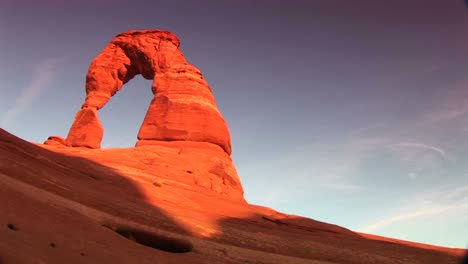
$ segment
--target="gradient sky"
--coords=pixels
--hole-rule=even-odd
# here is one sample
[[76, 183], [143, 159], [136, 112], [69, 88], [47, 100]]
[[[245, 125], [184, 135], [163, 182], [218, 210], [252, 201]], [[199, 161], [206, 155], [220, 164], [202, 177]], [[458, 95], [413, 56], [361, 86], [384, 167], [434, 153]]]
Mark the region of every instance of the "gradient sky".
[[[313, 0], [294, 0], [130, 1], [1, 0], [0, 5], [0, 127], [29, 141], [42, 142], [50, 135], [65, 136], [85, 96], [84, 80], [90, 62], [116, 34], [132, 29], [160, 28], [175, 32], [181, 39], [181, 48], [189, 62], [199, 67], [210, 84], [232, 134], [233, 158], [244, 185], [246, 197], [250, 203], [265, 205], [287, 213], [297, 214], [360, 231], [403, 239], [453, 247], [466, 247], [468, 240], [468, 10], [461, 0]], [[99, 112], [105, 131], [103, 147], [127, 147], [135, 145], [137, 133], [152, 96], [150, 82], [137, 75]]]

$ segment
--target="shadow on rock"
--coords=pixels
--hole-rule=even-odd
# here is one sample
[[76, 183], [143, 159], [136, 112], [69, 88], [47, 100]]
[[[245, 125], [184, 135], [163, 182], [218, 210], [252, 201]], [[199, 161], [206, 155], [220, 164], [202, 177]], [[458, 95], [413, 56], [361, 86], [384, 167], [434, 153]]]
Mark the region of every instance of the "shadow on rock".
[[0, 220], [0, 255], [5, 263], [128, 263], [135, 262], [141, 263], [153, 263], [157, 260], [162, 263], [172, 258], [174, 253], [192, 252], [192, 243], [185, 238], [189, 233], [161, 210], [153, 205], [143, 202], [148, 198], [137, 185], [114, 169], [86, 158], [51, 151], [22, 140], [0, 129], [0, 209], [2, 213]]

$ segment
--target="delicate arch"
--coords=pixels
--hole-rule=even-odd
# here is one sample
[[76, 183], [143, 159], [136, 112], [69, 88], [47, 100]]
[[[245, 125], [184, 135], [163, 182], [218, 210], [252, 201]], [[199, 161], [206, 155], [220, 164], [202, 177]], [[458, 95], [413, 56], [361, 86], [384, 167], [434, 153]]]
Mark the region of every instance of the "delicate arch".
[[91, 63], [86, 78], [86, 98], [72, 125], [65, 141], [67, 145], [74, 147], [100, 148], [103, 134], [103, 129], [98, 117], [98, 112], [122, 86], [139, 73], [146, 79], [153, 79], [152, 88], [154, 96], [138, 134], [137, 146], [149, 144], [153, 141], [192, 141], [213, 143], [223, 148], [226, 153], [231, 154], [230, 134], [224, 119], [216, 105], [214, 97], [208, 84], [199, 69], [187, 62], [179, 49], [180, 42], [176, 35], [168, 31], [154, 30], [131, 31], [117, 35], [108, 45]]

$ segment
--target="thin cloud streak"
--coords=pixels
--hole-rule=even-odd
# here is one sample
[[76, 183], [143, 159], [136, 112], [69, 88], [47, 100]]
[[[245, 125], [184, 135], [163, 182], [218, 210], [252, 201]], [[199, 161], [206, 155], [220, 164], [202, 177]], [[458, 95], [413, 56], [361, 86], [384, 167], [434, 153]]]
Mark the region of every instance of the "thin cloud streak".
[[[253, 199], [256, 203], [261, 203], [273, 206], [277, 203], [292, 199], [300, 193], [309, 193], [311, 189], [314, 193], [337, 191], [340, 193], [348, 192], [353, 193], [362, 191], [364, 188], [356, 178], [359, 174], [360, 168], [367, 158], [371, 155], [374, 150], [382, 145], [382, 139], [357, 137], [350, 137], [341, 142], [325, 142], [327, 141], [314, 142], [292, 149], [287, 152], [283, 152], [282, 157], [274, 160], [267, 159], [261, 160], [257, 160], [249, 166], [245, 165], [239, 167], [239, 174], [246, 178], [247, 200]], [[257, 188], [262, 188], [264, 183], [255, 180], [257, 174], [274, 175], [279, 171], [287, 171], [289, 180], [285, 182], [280, 178], [271, 178], [270, 181], [269, 195], [263, 195], [259, 197], [250, 196], [255, 192], [250, 192], [249, 187], [253, 190]]]
[[357, 191], [362, 189], [362, 186], [350, 183], [324, 183], [319, 185], [320, 186], [325, 188], [338, 190], [345, 191]]
[[440, 110], [441, 111], [433, 114], [431, 115], [433, 116], [429, 116], [428, 121], [431, 123], [444, 121], [456, 119], [461, 117], [465, 115], [468, 111], [468, 101], [465, 99], [462, 103], [456, 102], [458, 103], [454, 103], [448, 107], [445, 107], [448, 109]]
[[[383, 144], [383, 139], [377, 138], [370, 138], [354, 137], [345, 139], [343, 142], [318, 142], [309, 144], [293, 150], [279, 159], [274, 161], [268, 160], [264, 162], [258, 162], [250, 168], [250, 171], [257, 173], [262, 170], [264, 174], [269, 174], [279, 170], [288, 170], [296, 183], [301, 182], [304, 188], [304, 182], [310, 183], [306, 189], [328, 189], [344, 191], [357, 191], [363, 188], [355, 181], [363, 164], [370, 155]], [[244, 171], [249, 168], [243, 166]]]
[[457, 188], [453, 188], [443, 191], [433, 191], [414, 197], [405, 203], [411, 206], [404, 206], [398, 212], [375, 222], [360, 229], [361, 232], [369, 233], [383, 230], [387, 227], [397, 224], [401, 227], [406, 222], [411, 222], [418, 218], [424, 218], [442, 216], [449, 218], [458, 216], [455, 215], [464, 215], [468, 214], [468, 186], [461, 186]]
[[438, 106], [421, 119], [424, 124], [436, 124], [440, 122], [455, 120], [460, 118], [465, 117], [468, 112], [468, 94], [466, 90], [468, 83], [468, 79], [464, 79], [460, 80], [452, 87], [447, 90], [451, 91], [450, 94], [445, 97]]
[[399, 222], [411, 220], [415, 218], [421, 217], [428, 216], [440, 213], [444, 211], [448, 210], [448, 208], [436, 207], [432, 208], [422, 208], [418, 210], [411, 212], [407, 212], [393, 216], [389, 218], [384, 220], [378, 221], [375, 223], [361, 229], [361, 233], [362, 232], [368, 233], [377, 231], [382, 229], [383, 228]]
[[50, 59], [43, 61], [34, 67], [30, 83], [24, 88], [14, 104], [12, 108], [5, 112], [1, 118], [0, 125], [3, 127], [22, 113], [27, 110], [27, 109], [39, 96], [45, 92], [55, 76], [55, 71], [60, 60], [61, 59]]
[[426, 144], [417, 142], [400, 142], [398, 143], [386, 145], [389, 147], [407, 147], [416, 148], [420, 149], [433, 151], [437, 153], [441, 156], [446, 159], [450, 159], [445, 150], [441, 148]]

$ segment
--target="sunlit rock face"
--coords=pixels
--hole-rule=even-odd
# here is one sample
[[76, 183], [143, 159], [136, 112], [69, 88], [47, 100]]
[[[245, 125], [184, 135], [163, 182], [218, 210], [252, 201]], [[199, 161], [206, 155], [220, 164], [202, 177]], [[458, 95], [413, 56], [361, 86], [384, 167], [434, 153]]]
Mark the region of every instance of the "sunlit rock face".
[[121, 87], [136, 75], [141, 74], [144, 78], [153, 80], [152, 89], [154, 95], [138, 134], [137, 146], [149, 144], [153, 141], [184, 141], [207, 142], [220, 146], [227, 154], [231, 154], [230, 134], [226, 123], [215, 102], [213, 94], [199, 69], [188, 63], [179, 48], [180, 42], [177, 36], [170, 32], [158, 30], [134, 30], [117, 35], [107, 46], [91, 63], [86, 78], [86, 99], [77, 115], [66, 139], [66, 145], [76, 147], [100, 148], [103, 132], [97, 113]]
[[[179, 39], [172, 32], [157, 30], [139, 30], [118, 34], [99, 55], [91, 62], [86, 78], [86, 99], [77, 114], [66, 138], [51, 136], [43, 143], [59, 147], [79, 147], [89, 149], [95, 156], [99, 153], [112, 160], [127, 164], [134, 171], [143, 169], [145, 175], [162, 177], [185, 184], [187, 188], [201, 188], [208, 193], [216, 193], [228, 198], [243, 201], [243, 189], [237, 172], [230, 156], [231, 150], [230, 135], [225, 121], [216, 105], [214, 97], [209, 86], [198, 69], [187, 62], [179, 49]], [[146, 79], [153, 79], [152, 90], [154, 95], [138, 134], [138, 140], [135, 148], [101, 152], [97, 150], [101, 148], [104, 129], [99, 121], [98, 112], [122, 86], [139, 73]], [[132, 163], [133, 159], [143, 154], [145, 156]], [[176, 171], [169, 170], [168, 166]], [[75, 149], [74, 151], [86, 151]]]

